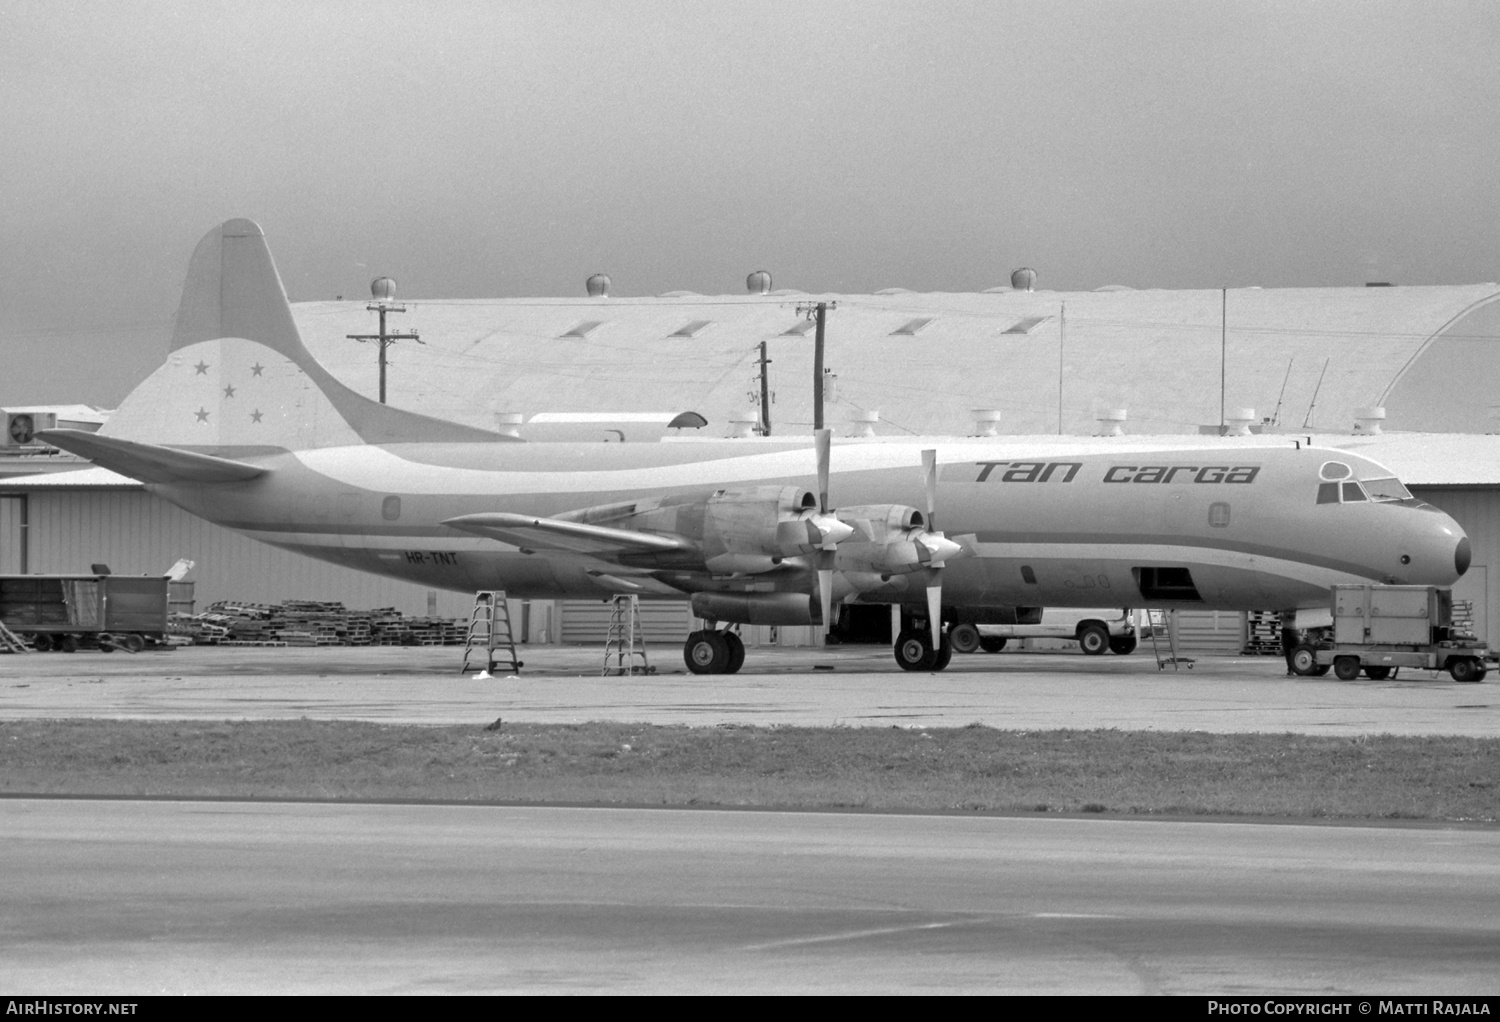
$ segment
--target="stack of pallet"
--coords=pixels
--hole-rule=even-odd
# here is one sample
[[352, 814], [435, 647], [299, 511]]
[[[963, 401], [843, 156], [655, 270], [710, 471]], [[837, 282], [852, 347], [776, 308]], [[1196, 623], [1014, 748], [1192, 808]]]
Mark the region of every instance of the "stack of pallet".
[[350, 611], [340, 603], [297, 600], [279, 604], [259, 604], [221, 600], [199, 615], [172, 615], [169, 631], [196, 644], [251, 646], [295, 646], [302, 647], [386, 645], [463, 645], [466, 637], [466, 622], [434, 618], [404, 618], [399, 611], [388, 607], [365, 611]]
[[1281, 639], [1281, 625], [1279, 613], [1272, 611], [1253, 611], [1248, 614], [1246, 641], [1243, 651], [1245, 655], [1279, 656], [1283, 654]]

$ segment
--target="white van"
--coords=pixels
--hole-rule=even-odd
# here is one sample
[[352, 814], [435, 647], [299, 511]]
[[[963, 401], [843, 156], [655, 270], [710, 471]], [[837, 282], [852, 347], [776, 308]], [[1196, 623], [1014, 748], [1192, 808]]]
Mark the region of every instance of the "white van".
[[1055, 638], [1076, 640], [1085, 654], [1100, 655], [1108, 651], [1123, 655], [1133, 652], [1137, 645], [1138, 630], [1135, 613], [1128, 609], [1116, 608], [1041, 608], [1039, 613], [1021, 615], [1021, 621], [1034, 617], [1031, 623], [1001, 624], [956, 624], [950, 629], [949, 638], [954, 652], [999, 652], [1011, 638]]

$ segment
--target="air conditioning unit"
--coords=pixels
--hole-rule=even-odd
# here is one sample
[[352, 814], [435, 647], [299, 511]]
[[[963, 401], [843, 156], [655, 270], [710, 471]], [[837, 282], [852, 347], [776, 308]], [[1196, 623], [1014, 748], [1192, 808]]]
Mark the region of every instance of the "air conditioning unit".
[[36, 432], [56, 427], [57, 415], [52, 412], [28, 411], [17, 410], [4, 412], [5, 426], [4, 433], [0, 437], [0, 446], [11, 448], [33, 446], [42, 446], [42, 442], [36, 439]]

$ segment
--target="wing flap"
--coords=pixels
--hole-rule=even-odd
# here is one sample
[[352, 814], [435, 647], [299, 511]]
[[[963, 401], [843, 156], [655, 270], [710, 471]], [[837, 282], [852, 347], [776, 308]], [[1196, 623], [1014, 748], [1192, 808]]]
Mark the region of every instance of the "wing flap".
[[526, 548], [556, 550], [588, 555], [610, 557], [633, 554], [657, 555], [696, 552], [696, 546], [684, 537], [619, 529], [596, 525], [516, 514], [495, 512], [466, 515], [447, 520], [442, 523], [459, 530]]
[[86, 458], [99, 466], [147, 483], [177, 484], [184, 483], [226, 483], [247, 481], [261, 475], [267, 470], [260, 466], [223, 458], [69, 429], [51, 429], [38, 432], [37, 437], [50, 444]]

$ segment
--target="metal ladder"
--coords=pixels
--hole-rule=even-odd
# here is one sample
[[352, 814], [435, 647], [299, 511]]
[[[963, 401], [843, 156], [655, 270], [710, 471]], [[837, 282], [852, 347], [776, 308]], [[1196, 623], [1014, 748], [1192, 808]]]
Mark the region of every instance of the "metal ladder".
[[0, 622], [0, 651], [12, 653], [25, 653], [32, 652], [29, 646], [5, 626], [3, 622]]
[[[499, 666], [508, 663], [510, 673], [518, 673], [524, 664], [517, 657], [508, 609], [508, 602], [504, 591], [477, 591], [469, 625], [461, 673], [466, 673], [471, 669], [470, 658], [473, 651], [485, 650], [485, 664], [478, 677], [487, 677]], [[508, 651], [508, 658], [496, 659], [497, 650]]]
[[613, 606], [604, 655], [604, 664], [600, 676], [619, 675], [647, 675], [653, 673], [649, 664], [640, 620], [638, 595], [630, 594], [620, 594], [612, 598]]
[[[1159, 671], [1169, 664], [1176, 670], [1180, 669], [1178, 665], [1185, 664], [1190, 670], [1193, 666], [1195, 659], [1179, 656], [1176, 646], [1176, 631], [1170, 617], [1171, 612], [1164, 610], [1154, 612], [1148, 609], [1147, 614], [1150, 623], [1152, 647]], [[1169, 653], [1168, 657], [1163, 657], [1158, 644], [1155, 616], [1159, 612], [1161, 619], [1166, 627]]]

